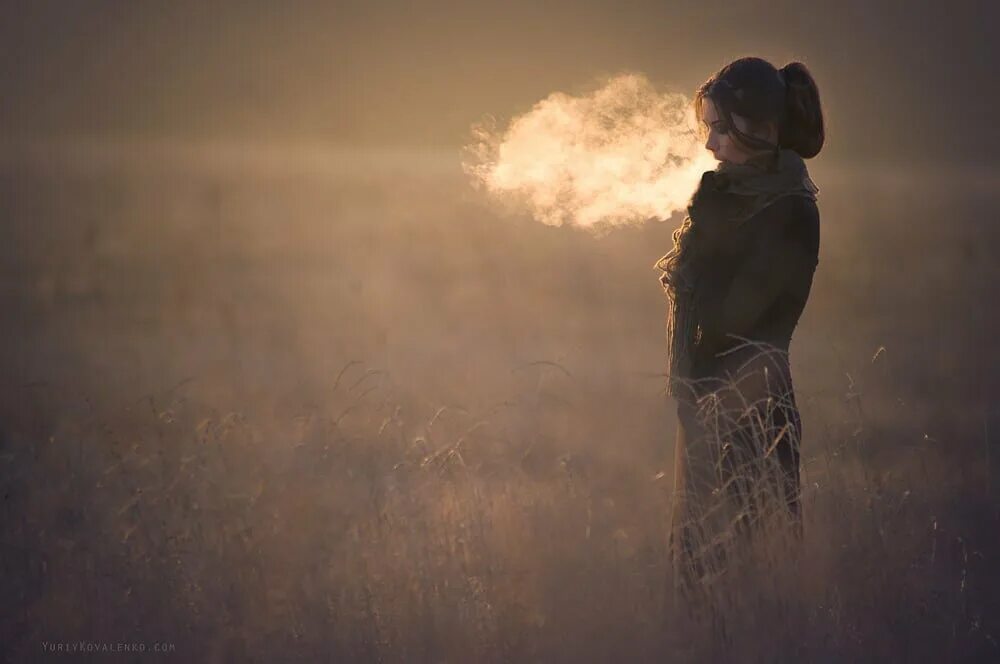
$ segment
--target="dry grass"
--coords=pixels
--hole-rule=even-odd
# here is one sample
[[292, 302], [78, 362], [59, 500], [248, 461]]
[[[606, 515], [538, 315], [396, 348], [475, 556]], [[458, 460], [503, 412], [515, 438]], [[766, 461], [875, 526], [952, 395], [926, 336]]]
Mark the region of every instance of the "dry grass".
[[[456, 204], [431, 182], [325, 184], [321, 194], [301, 183], [48, 179], [4, 173], [5, 244], [13, 247], [1, 296], [9, 317], [0, 356], [5, 378], [0, 405], [0, 487], [3, 497], [0, 645], [9, 660], [34, 660], [43, 641], [169, 640], [188, 661], [689, 662], [989, 661], [1000, 656], [998, 501], [989, 428], [995, 362], [984, 336], [992, 313], [975, 308], [980, 325], [954, 325], [983, 298], [991, 261], [964, 263], [968, 284], [922, 281], [920, 225], [908, 218], [905, 233], [879, 245], [873, 220], [830, 193], [818, 281], [791, 354], [803, 416], [803, 538], [792, 546], [773, 533], [715, 585], [702, 609], [672, 602], [667, 550], [673, 404], [661, 396], [663, 302], [649, 260], [666, 241], [669, 228], [624, 229], [601, 240], [519, 221], [503, 225], [469, 202]], [[945, 303], [947, 316], [924, 317], [928, 293]], [[874, 258], [863, 247], [896, 248], [900, 251]], [[937, 260], [958, 262], [941, 247]]]
[[[205, 660], [464, 661], [907, 661], [958, 661], [997, 652], [993, 603], [997, 594], [995, 516], [974, 492], [961, 493], [962, 511], [954, 503], [954, 487], [907, 488], [870, 473], [849, 434], [806, 462], [805, 537], [794, 546], [776, 536], [760, 539], [758, 554], [707, 589], [710, 609], [672, 604], [665, 546], [668, 508], [663, 477], [645, 468], [604, 465], [551, 434], [559, 425], [547, 420], [546, 400], [581, 398], [581, 387], [569, 381], [558, 394], [542, 390], [514, 396], [484, 414], [444, 408], [425, 413], [395, 399], [389, 379], [358, 364], [344, 368], [324, 405], [287, 419], [262, 420], [252, 413], [219, 411], [185, 397], [183, 386], [88, 420], [72, 422], [47, 441], [9, 441], [2, 465], [5, 496], [5, 598], [18, 606], [5, 615], [5, 642], [13, 653], [27, 654], [44, 638], [120, 639], [122, 634], [169, 639]], [[566, 403], [583, 429], [593, 415]]]

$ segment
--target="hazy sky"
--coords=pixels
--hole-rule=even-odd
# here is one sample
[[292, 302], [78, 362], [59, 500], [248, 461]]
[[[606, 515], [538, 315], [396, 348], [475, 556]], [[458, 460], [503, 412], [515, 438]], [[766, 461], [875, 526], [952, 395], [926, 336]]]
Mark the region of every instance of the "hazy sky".
[[779, 66], [794, 58], [807, 63], [818, 80], [829, 123], [826, 155], [841, 159], [877, 157], [888, 160], [996, 163], [1000, 154], [1000, 133], [994, 120], [1000, 93], [995, 79], [1000, 6], [997, 2], [743, 1], [552, 2], [512, 0], [500, 2], [336, 2], [171, 0], [167, 1], [27, 0], [3, 3], [0, 12], [0, 117], [8, 137], [106, 135], [272, 140], [291, 139], [368, 146], [457, 146], [466, 142], [468, 126], [488, 112], [503, 118], [522, 112], [552, 91], [576, 91], [601, 74], [640, 70], [659, 85], [689, 92], [721, 65], [740, 55], [761, 55]]

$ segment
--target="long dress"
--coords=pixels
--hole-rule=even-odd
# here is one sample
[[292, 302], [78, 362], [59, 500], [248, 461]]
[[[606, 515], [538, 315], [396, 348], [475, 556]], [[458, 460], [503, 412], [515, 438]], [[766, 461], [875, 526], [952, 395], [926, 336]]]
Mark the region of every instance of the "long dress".
[[788, 352], [792, 335], [807, 302], [818, 260], [819, 242], [819, 212], [814, 200], [800, 196], [783, 196], [759, 211], [731, 234], [709, 261], [699, 284], [699, 332], [693, 351], [694, 393], [677, 397], [678, 419], [670, 545], [677, 583], [689, 587], [694, 580], [699, 585], [725, 571], [727, 554], [768, 513], [780, 512], [790, 517], [794, 528], [800, 528], [799, 459], [802, 424], [793, 389]]

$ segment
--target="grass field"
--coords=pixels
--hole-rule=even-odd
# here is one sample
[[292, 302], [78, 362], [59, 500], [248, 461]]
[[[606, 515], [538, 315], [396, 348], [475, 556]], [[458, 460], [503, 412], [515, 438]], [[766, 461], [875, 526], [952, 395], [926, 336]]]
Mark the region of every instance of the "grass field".
[[675, 416], [663, 390], [665, 300], [653, 269], [679, 219], [615, 231], [604, 238], [498, 213], [468, 187], [453, 156], [446, 153], [235, 153], [218, 150], [31, 151], [7, 148], [0, 163], [3, 339], [0, 349], [0, 484], [3, 494], [0, 648], [12, 661], [34, 661], [51, 642], [169, 642], [184, 661], [685, 662], [1000, 661], [1000, 446], [997, 441], [1000, 354], [993, 340], [997, 193], [989, 178], [935, 177], [913, 170], [809, 166], [821, 190], [822, 245], [811, 298], [792, 343], [791, 363], [804, 425], [805, 537], [800, 550], [773, 557], [767, 568], [719, 586], [717, 615], [692, 614], [669, 602], [666, 535]]

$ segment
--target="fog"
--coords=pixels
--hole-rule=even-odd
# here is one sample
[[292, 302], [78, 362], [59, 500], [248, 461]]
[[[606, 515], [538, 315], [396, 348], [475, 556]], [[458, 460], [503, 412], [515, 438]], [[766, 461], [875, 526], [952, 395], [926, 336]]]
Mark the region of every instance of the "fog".
[[[939, 660], [995, 657], [1000, 630], [995, 569], [998, 496], [996, 298], [997, 132], [985, 123], [992, 91], [965, 105], [954, 102], [988, 71], [984, 8], [971, 3], [947, 14], [955, 32], [936, 36], [941, 10], [861, 6], [631, 6], [424, 8], [338, 4], [143, 5], [107, 2], [101, 12], [45, 2], [3, 7], [5, 137], [0, 142], [0, 294], [6, 322], [0, 347], [0, 485], [4, 492], [2, 653], [17, 661], [49, 656], [57, 643], [169, 643], [174, 656], [204, 661], [695, 661]], [[820, 189], [821, 248], [812, 291], [789, 352], [802, 413], [805, 538], [801, 552], [773, 551], [766, 573], [726, 581], [721, 624], [669, 606], [666, 531], [676, 417], [665, 391], [665, 298], [654, 266], [683, 217], [685, 182], [696, 180], [704, 157], [682, 132], [665, 143], [687, 159], [677, 171], [626, 170], [629, 188], [589, 190], [558, 217], [547, 190], [524, 188], [524, 164], [544, 161], [577, 181], [609, 163], [535, 151], [532, 135], [503, 132], [545, 100], [580, 100], [617, 75], [641, 75], [648, 95], [685, 95], [726, 60], [749, 51], [806, 62], [819, 82], [829, 120], [828, 148], [806, 164]], [[513, 137], [507, 172], [497, 179], [496, 141]], [[608, 152], [616, 159], [636, 149], [628, 133]]]

